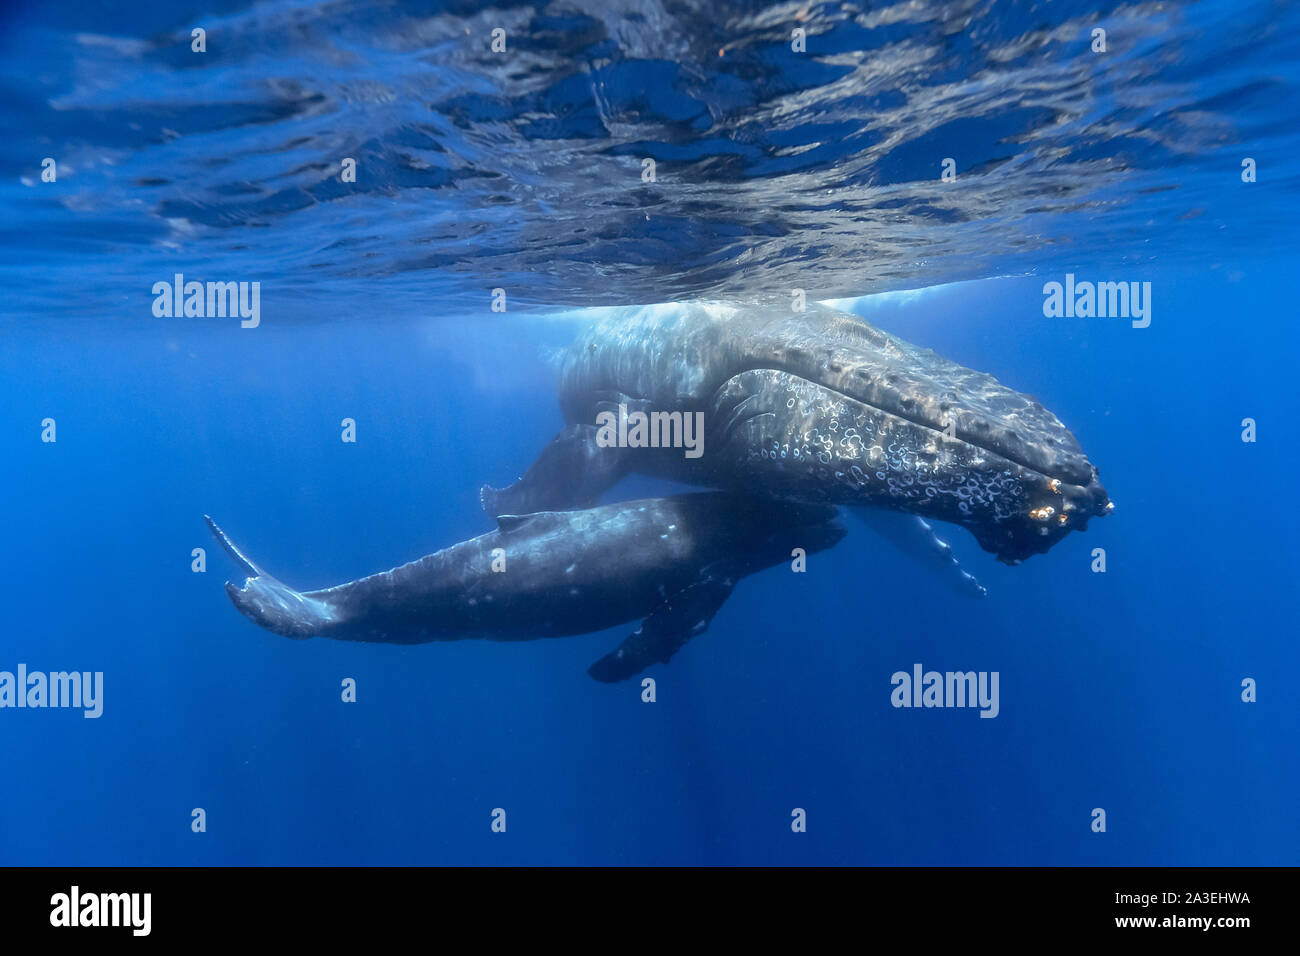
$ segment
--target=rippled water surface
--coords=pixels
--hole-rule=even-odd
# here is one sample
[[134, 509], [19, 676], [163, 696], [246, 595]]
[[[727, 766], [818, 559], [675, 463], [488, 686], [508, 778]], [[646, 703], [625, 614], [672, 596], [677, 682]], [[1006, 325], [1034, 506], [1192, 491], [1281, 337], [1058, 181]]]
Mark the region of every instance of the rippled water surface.
[[[184, 7], [169, 2], [131, 5], [130, 12], [53, 3], [5, 14], [3, 259], [13, 311], [65, 307], [86, 256], [112, 257], [94, 292], [100, 307], [133, 314], [153, 279], [198, 266], [215, 276], [263, 280], [268, 301], [288, 314], [313, 295], [358, 311], [430, 314], [482, 305], [490, 288], [507, 288], [515, 305], [575, 306], [808, 290], [817, 297], [845, 296], [1104, 260], [1124, 267], [1172, 257], [1214, 266], [1227, 248], [1276, 249], [1300, 183], [1293, 71], [1300, 27], [1295, 4], [1010, 2], [786, 3], [564, 2], [536, 5], [270, 2]], [[1267, 197], [1242, 189], [1239, 163], [1249, 155], [1272, 185]], [[58, 159], [58, 184], [39, 183], [41, 158]], [[191, 51], [190, 29], [207, 29], [207, 52]], [[359, 163], [355, 184], [339, 179], [345, 156]], [[806, 31], [806, 53], [791, 51], [794, 26]], [[1095, 28], [1106, 30], [1106, 53], [1092, 52]], [[490, 49], [495, 28], [505, 30], [505, 53]], [[956, 182], [939, 179], [947, 158], [955, 161]], [[42, 260], [42, 278], [29, 279], [32, 256]], [[655, 182], [642, 181], [646, 160], [654, 160]]]

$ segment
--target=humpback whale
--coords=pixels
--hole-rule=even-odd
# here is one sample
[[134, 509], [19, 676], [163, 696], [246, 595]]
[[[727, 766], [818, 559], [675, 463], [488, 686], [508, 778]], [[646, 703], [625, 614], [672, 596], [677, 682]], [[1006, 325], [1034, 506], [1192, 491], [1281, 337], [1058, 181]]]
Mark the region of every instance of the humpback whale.
[[639, 628], [588, 670], [592, 678], [609, 683], [630, 678], [654, 663], [666, 663], [690, 638], [704, 631], [740, 578], [791, 559], [796, 547], [809, 554], [834, 546], [845, 534], [830, 506], [770, 501], [718, 491], [618, 503], [584, 510], [499, 516], [497, 529], [396, 568], [322, 590], [299, 592], [263, 571], [206, 515], [210, 531], [248, 576], [240, 587], [228, 581], [225, 589], [235, 607], [261, 627], [288, 638], [324, 637], [342, 640], [407, 644], [470, 638], [510, 641], [584, 634], [643, 618]]
[[[1039, 402], [993, 379], [875, 328], [858, 317], [818, 304], [798, 313], [785, 308], [701, 302], [619, 309], [578, 336], [561, 363], [560, 406], [567, 425], [545, 448], [520, 480], [506, 488], [482, 487], [481, 500], [488, 514], [587, 506], [630, 471], [759, 496], [890, 509], [966, 527], [984, 549], [1010, 565], [1039, 553], [1113, 508], [1093, 466], [1070, 431]], [[673, 447], [624, 447], [603, 441], [598, 422], [629, 411], [659, 413], [664, 432], [672, 414], [705, 414], [703, 452], [694, 458]]]

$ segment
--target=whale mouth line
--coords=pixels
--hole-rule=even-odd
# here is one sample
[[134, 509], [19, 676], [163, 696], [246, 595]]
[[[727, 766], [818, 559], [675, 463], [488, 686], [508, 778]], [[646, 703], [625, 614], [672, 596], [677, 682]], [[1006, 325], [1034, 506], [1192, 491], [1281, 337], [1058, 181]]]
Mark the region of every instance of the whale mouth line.
[[756, 403], [757, 395], [749, 395], [736, 404], [731, 410], [728, 417], [720, 428], [721, 442], [724, 446], [730, 442], [735, 432], [752, 422], [766, 416], [775, 416], [776, 412], [772, 409], [759, 406], [754, 409], [748, 408], [751, 404]]

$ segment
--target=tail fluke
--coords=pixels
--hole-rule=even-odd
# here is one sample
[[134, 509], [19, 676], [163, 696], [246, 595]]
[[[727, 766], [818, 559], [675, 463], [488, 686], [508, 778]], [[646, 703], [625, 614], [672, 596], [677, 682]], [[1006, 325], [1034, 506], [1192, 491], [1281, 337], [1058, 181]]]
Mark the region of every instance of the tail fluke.
[[219, 527], [209, 515], [204, 515], [204, 519], [210, 530], [224, 549], [245, 571], [251, 577], [261, 576], [264, 572], [248, 558], [240, 550]]
[[237, 609], [261, 627], [286, 637], [301, 639], [323, 634], [339, 623], [338, 612], [324, 600], [304, 595], [263, 571], [237, 547], [209, 516], [204, 515], [208, 527], [226, 551], [248, 575], [242, 586], [236, 587], [232, 581], [225, 584], [226, 592]]

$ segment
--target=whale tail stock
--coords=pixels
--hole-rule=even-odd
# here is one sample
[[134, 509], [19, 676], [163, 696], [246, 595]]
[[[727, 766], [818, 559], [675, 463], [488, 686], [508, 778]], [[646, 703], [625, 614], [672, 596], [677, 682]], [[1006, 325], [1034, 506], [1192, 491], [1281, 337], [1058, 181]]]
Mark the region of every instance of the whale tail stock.
[[209, 516], [205, 515], [205, 520], [210, 530], [226, 552], [248, 575], [242, 586], [236, 587], [232, 581], [225, 584], [226, 592], [237, 609], [256, 624], [279, 635], [296, 639], [303, 639], [323, 633], [338, 622], [338, 613], [327, 601], [303, 594], [266, 573], [242, 552]]

